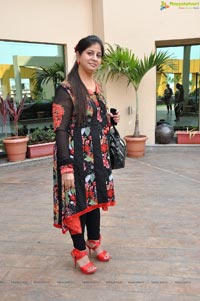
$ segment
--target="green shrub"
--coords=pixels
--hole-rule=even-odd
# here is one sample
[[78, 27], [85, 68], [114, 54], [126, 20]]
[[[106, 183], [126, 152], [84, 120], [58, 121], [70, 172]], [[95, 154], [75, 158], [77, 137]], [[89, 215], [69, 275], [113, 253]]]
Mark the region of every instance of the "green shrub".
[[54, 142], [55, 140], [55, 134], [53, 130], [54, 129], [44, 129], [36, 128], [33, 133], [30, 135], [29, 144], [46, 143], [50, 142]]

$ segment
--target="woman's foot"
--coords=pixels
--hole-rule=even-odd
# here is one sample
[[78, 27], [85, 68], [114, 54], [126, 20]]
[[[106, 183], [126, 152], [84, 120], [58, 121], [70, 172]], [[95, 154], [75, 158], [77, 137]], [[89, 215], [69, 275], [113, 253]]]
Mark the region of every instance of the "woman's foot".
[[90, 274], [95, 273], [97, 269], [94, 265], [89, 259], [86, 250], [82, 251], [81, 251], [77, 249], [73, 249], [71, 253], [71, 254], [74, 259], [75, 268], [77, 263], [78, 264], [80, 268], [81, 271], [85, 274]]
[[89, 249], [90, 254], [92, 249], [96, 254], [96, 256], [99, 261], [101, 261], [105, 262], [110, 260], [111, 258], [110, 254], [107, 251], [103, 250], [103, 249], [101, 245], [101, 238], [98, 240], [87, 240], [86, 244]]

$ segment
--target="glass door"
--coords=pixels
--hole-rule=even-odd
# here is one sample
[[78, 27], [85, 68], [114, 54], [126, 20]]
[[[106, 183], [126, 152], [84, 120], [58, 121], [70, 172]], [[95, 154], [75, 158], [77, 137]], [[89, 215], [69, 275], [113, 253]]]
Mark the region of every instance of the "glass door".
[[[196, 130], [199, 129], [199, 115], [200, 81], [200, 45], [182, 45], [178, 46], [173, 46], [157, 47], [157, 51], [168, 51], [171, 55], [174, 66], [173, 70], [165, 70], [164, 74], [157, 73], [157, 88], [156, 95], [157, 93], [156, 106], [156, 119], [157, 125], [165, 121], [174, 127], [174, 130], [192, 129]], [[178, 109], [177, 113], [177, 99], [180, 92], [182, 95], [179, 100]], [[171, 95], [169, 98], [169, 92], [171, 88]]]

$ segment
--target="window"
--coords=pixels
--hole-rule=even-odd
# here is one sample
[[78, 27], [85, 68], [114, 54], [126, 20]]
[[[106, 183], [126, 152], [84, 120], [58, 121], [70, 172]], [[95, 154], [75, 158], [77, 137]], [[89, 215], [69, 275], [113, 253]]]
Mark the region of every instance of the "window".
[[[199, 129], [199, 108], [200, 104], [199, 100], [200, 96], [199, 92], [200, 82], [200, 39], [193, 39], [191, 40], [160, 41], [156, 42], [157, 51], [168, 51], [171, 55], [175, 67], [174, 70], [166, 70], [165, 75], [157, 73], [157, 123], [163, 120], [167, 122], [173, 126], [175, 130], [188, 128], [191, 129]], [[180, 107], [180, 119], [176, 120], [174, 109], [175, 94], [177, 90], [175, 85], [179, 83], [183, 86], [184, 92], [184, 97]], [[171, 99], [171, 103], [172, 111], [170, 108], [164, 98], [164, 91], [166, 87], [166, 84], [169, 84], [173, 91], [173, 95]]]
[[[65, 75], [64, 49], [64, 45], [51, 44], [31, 43], [8, 41], [0, 41], [0, 95], [5, 99], [7, 97], [14, 98], [18, 103], [25, 95], [26, 99], [24, 109], [20, 118], [21, 126], [26, 126], [30, 129], [38, 126], [49, 124], [51, 123], [51, 107], [55, 92], [56, 86], [64, 79]], [[37, 114], [39, 110], [40, 114]]]

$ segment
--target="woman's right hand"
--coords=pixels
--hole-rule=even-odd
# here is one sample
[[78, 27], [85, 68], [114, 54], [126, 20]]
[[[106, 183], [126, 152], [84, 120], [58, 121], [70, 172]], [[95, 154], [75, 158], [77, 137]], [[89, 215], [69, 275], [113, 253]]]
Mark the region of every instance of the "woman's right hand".
[[119, 111], [116, 111], [116, 114], [112, 114], [111, 112], [107, 112], [108, 119], [112, 124], [111, 120], [113, 120], [115, 125], [118, 124], [119, 120], [120, 122], [120, 115]]
[[63, 173], [62, 176], [62, 186], [64, 190], [65, 191], [70, 190], [68, 189], [73, 188], [75, 187], [74, 180], [74, 173]]

